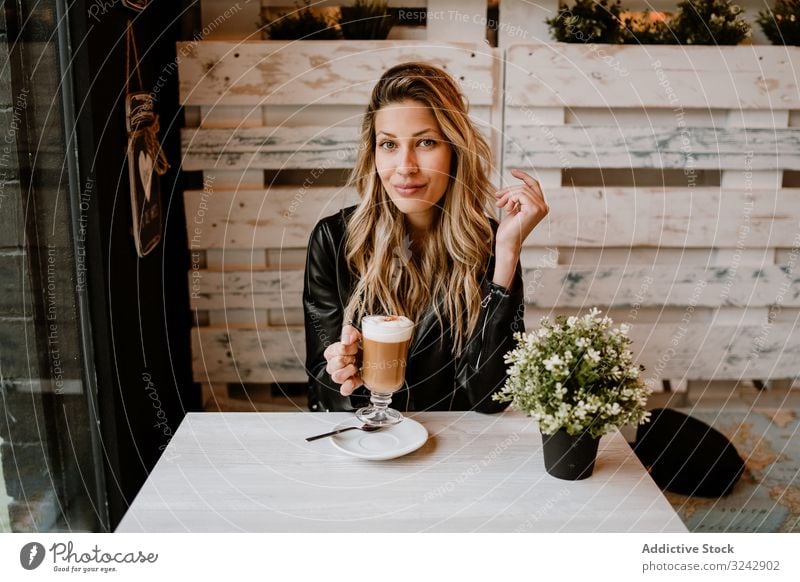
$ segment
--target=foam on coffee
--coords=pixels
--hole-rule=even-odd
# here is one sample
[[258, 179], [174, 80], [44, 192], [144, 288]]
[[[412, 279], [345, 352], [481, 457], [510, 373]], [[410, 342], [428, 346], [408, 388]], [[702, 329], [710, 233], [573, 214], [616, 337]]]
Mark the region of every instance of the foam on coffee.
[[363, 337], [376, 341], [384, 343], [391, 343], [402, 342], [410, 340], [413, 330], [414, 325], [411, 320], [403, 316], [392, 316], [367, 316], [362, 319], [362, 333]]
[[392, 393], [401, 387], [404, 381], [407, 362], [407, 355], [414, 327], [413, 321], [403, 316], [381, 316], [366, 316], [362, 320], [363, 352], [362, 379], [368, 388], [374, 393]]

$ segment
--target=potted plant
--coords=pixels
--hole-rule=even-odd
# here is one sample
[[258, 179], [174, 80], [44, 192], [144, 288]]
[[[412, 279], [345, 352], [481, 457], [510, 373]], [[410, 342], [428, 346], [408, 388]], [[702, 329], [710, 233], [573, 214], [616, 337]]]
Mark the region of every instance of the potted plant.
[[310, 0], [304, 0], [304, 6], [289, 14], [281, 14], [280, 17], [269, 22], [262, 12], [262, 36], [271, 40], [335, 40], [340, 38], [340, 32], [335, 22], [315, 13], [310, 6]]
[[620, 426], [628, 424], [643, 424], [650, 417], [645, 408], [649, 391], [639, 377], [644, 367], [633, 365], [627, 324], [611, 330], [612, 320], [606, 316], [601, 317], [599, 309], [593, 308], [589, 313], [581, 317], [557, 317], [555, 323], [543, 317], [540, 329], [534, 332], [513, 334], [518, 346], [504, 356], [505, 362], [511, 365], [505, 385], [493, 398], [498, 401], [511, 403], [511, 407], [524, 412], [538, 421], [543, 442], [546, 471], [555, 477], [573, 480], [589, 477], [593, 471], [599, 438]]
[[339, 25], [346, 40], [385, 40], [394, 23], [388, 8], [388, 2], [384, 0], [356, 0], [352, 6], [340, 6], [340, 18]]
[[777, 0], [773, 8], [759, 12], [757, 21], [765, 35], [775, 45], [800, 45], [800, 0]]
[[744, 19], [742, 15], [743, 11], [741, 7], [726, 0], [684, 0], [678, 4], [678, 13], [669, 21], [668, 25], [680, 45], [736, 45], [750, 36], [751, 30], [750, 26]]
[[571, 7], [559, 2], [559, 8], [555, 17], [546, 20], [553, 39], [560, 42], [575, 43], [618, 43], [622, 41], [622, 29], [619, 18], [622, 8], [620, 0], [612, 4], [605, 0], [598, 2], [591, 0], [576, 0], [575, 5]]
[[628, 44], [675, 44], [677, 41], [670, 30], [668, 22], [669, 18], [666, 13], [647, 10], [640, 14], [624, 17], [622, 21], [623, 25], [623, 43]]

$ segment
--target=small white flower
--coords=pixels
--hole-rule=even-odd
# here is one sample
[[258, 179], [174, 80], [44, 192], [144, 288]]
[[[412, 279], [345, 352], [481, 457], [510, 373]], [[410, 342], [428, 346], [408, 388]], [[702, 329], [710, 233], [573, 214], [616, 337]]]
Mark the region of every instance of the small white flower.
[[548, 371], [554, 371], [556, 367], [560, 366], [564, 363], [558, 354], [554, 354], [554, 355], [547, 359], [542, 362]]
[[[510, 401], [513, 407], [522, 410], [537, 420], [545, 433], [552, 432], [561, 427], [574, 431], [582, 431], [591, 427], [593, 435], [607, 434], [615, 424], [641, 423], [646, 414], [645, 407], [652, 380], [638, 380], [643, 376], [638, 365], [634, 365], [631, 351], [627, 348], [632, 343], [625, 335], [631, 327], [623, 323], [611, 331], [610, 318], [602, 316], [599, 309], [593, 307], [589, 313], [565, 318], [559, 324], [543, 318], [541, 328], [519, 337], [517, 348], [508, 353], [504, 359], [508, 367], [508, 380], [495, 400]], [[576, 357], [585, 358], [587, 376], [569, 376]]]

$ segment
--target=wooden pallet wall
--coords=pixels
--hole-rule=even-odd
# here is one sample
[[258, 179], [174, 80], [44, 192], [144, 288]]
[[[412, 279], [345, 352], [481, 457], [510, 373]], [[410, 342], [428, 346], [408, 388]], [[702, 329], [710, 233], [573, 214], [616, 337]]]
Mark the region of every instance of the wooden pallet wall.
[[[445, 67], [460, 83], [471, 105], [472, 117], [490, 139], [498, 169], [497, 185], [514, 183], [508, 170], [516, 166], [535, 174], [544, 187], [552, 213], [529, 239], [522, 258], [526, 287], [526, 325], [534, 328], [540, 317], [600, 306], [619, 322], [632, 323], [636, 350], [652, 388], [664, 380], [785, 379], [798, 377], [800, 294], [800, 94], [796, 83], [800, 49], [780, 47], [630, 47], [520, 43], [507, 34], [498, 50], [489, 48], [482, 39], [469, 43], [463, 27], [436, 28], [430, 20], [424, 41], [271, 42], [240, 29], [217, 26], [208, 37], [179, 45], [181, 93], [187, 121], [183, 134], [183, 170], [202, 172], [203, 188], [185, 193], [185, 211], [193, 266], [188, 274], [197, 323], [193, 330], [194, 373], [210, 405], [224, 403], [228, 385], [305, 382], [301, 294], [306, 242], [316, 221], [358, 200], [341, 180], [353, 163], [360, 117], [373, 84], [386, 68], [404, 60], [425, 59]], [[412, 2], [429, 10], [467, 10], [466, 4]], [[208, 0], [202, 6], [207, 19], [217, 13]], [[485, 15], [485, 3], [475, 3], [468, 9]], [[508, 8], [504, 17], [523, 16]]]
[[800, 95], [797, 84], [797, 49], [780, 47], [621, 47], [597, 45], [513, 45], [507, 49], [504, 172], [510, 181], [510, 168], [524, 168], [541, 177], [553, 211], [527, 241], [532, 248], [561, 248], [558, 268], [546, 272], [527, 298], [535, 313], [569, 312], [595, 304], [610, 311], [615, 320], [632, 324], [640, 361], [649, 368], [648, 379], [731, 379], [795, 377], [800, 369], [800, 333], [796, 332], [800, 305], [800, 189], [795, 178], [800, 167]]

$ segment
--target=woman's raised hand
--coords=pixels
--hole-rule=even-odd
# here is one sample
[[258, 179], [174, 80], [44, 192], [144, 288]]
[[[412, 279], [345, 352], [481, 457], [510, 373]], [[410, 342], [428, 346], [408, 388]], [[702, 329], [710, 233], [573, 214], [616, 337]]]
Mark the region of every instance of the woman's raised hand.
[[362, 338], [360, 333], [354, 326], [346, 325], [342, 328], [341, 341], [332, 344], [327, 347], [324, 353], [327, 363], [326, 371], [331, 377], [333, 381], [341, 385], [340, 391], [342, 395], [349, 396], [353, 391], [364, 383], [359, 374], [359, 346], [358, 341]]
[[526, 173], [515, 169], [510, 171], [514, 177], [520, 179], [524, 183], [501, 189], [495, 193], [496, 206], [505, 209], [504, 215], [499, 225], [496, 236], [496, 248], [501, 249], [506, 249], [519, 252], [524, 241], [534, 228], [548, 214], [549, 209], [538, 181]]

